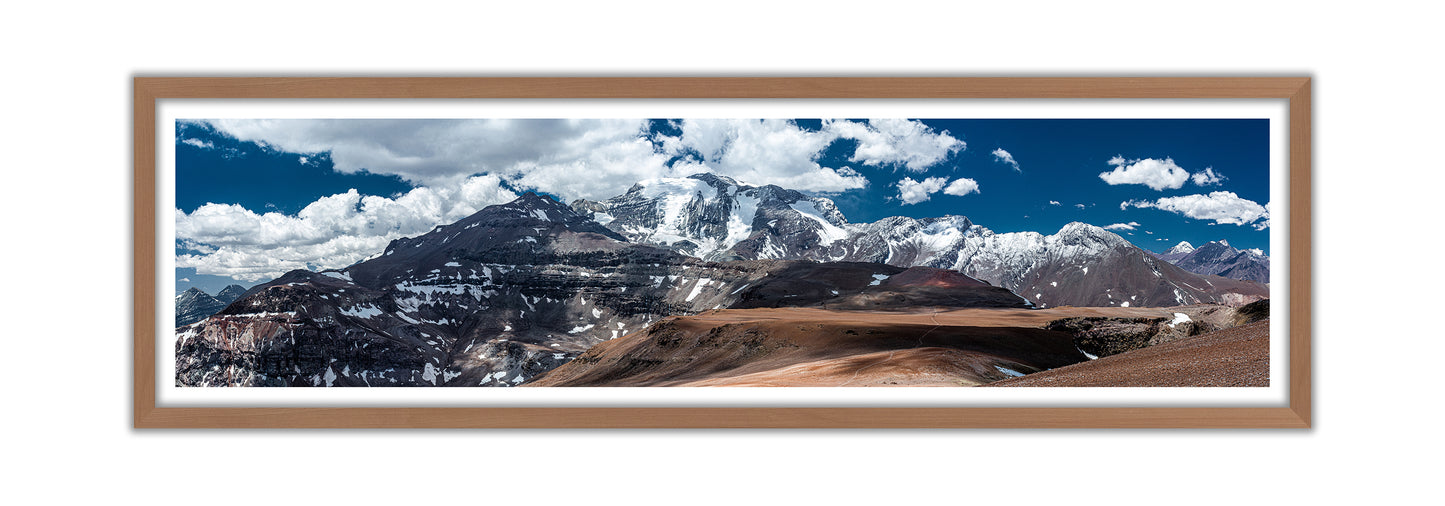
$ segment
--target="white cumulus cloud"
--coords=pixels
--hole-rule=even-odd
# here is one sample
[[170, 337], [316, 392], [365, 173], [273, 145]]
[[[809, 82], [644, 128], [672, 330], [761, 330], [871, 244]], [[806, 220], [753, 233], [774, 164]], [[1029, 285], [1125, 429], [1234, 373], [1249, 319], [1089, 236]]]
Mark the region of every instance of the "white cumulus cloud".
[[1100, 178], [1110, 185], [1133, 184], [1142, 184], [1155, 190], [1178, 189], [1190, 178], [1190, 173], [1176, 164], [1171, 158], [1160, 160], [1149, 158], [1134, 160], [1124, 159], [1120, 155], [1108, 160], [1108, 164], [1115, 167], [1112, 171], [1098, 174]]
[[904, 205], [916, 204], [930, 200], [932, 194], [937, 192], [944, 188], [948, 178], [940, 177], [933, 177], [927, 178], [922, 181], [916, 181], [908, 177], [906, 177], [895, 184], [899, 189], [899, 197], [902, 201]]
[[1061, 204], [1059, 201], [1051, 200], [1047, 202], [1051, 205], [1057, 206], [1061, 206]]
[[1111, 230], [1135, 230], [1136, 227], [1140, 226], [1140, 224], [1136, 222], [1131, 222], [1127, 223], [1117, 223], [1106, 226], [1101, 228]]
[[[297, 155], [299, 164], [314, 164], [316, 154], [327, 153], [337, 172], [397, 175], [417, 187], [395, 199], [361, 195], [355, 191], [320, 198], [295, 215], [247, 209], [238, 205], [208, 204], [188, 213], [177, 209], [177, 242], [186, 250], [176, 256], [177, 267], [195, 267], [199, 273], [231, 276], [248, 282], [276, 276], [296, 268], [341, 268], [380, 252], [391, 239], [425, 232], [438, 225], [453, 222], [491, 204], [509, 201], [516, 195], [505, 188], [546, 191], [569, 201], [579, 198], [600, 200], [623, 194], [637, 180], [712, 172], [755, 184], [772, 184], [805, 191], [828, 193], [868, 187], [868, 179], [852, 167], [826, 167], [818, 161], [828, 147], [843, 138], [858, 141], [848, 160], [869, 167], [892, 167], [920, 173], [967, 147], [947, 131], [937, 131], [918, 121], [902, 119], [825, 120], [821, 129], [811, 130], [785, 119], [701, 119], [670, 122], [675, 136], [657, 134], [641, 119], [200, 119], [224, 135]], [[913, 205], [944, 189], [947, 177], [899, 181], [900, 199]], [[960, 196], [979, 191], [975, 181], [961, 178], [945, 191]], [[215, 147], [195, 139], [180, 140], [204, 148]]]
[[[217, 119], [205, 121], [227, 135], [245, 141], [258, 142], [279, 150], [297, 153], [330, 153], [336, 171], [349, 174], [363, 169], [371, 173], [396, 175], [419, 186], [452, 186], [475, 174], [494, 174], [522, 189], [540, 189], [569, 198], [611, 196], [623, 193], [635, 180], [676, 175], [665, 164], [667, 156], [656, 152], [644, 136], [647, 125], [644, 120], [626, 119]], [[557, 188], [541, 188], [540, 184], [558, 184]]]
[[966, 149], [966, 143], [954, 137], [947, 131], [937, 132], [921, 122], [903, 119], [871, 119], [864, 123], [842, 120], [829, 120], [824, 122], [823, 131], [839, 138], [856, 140], [859, 144], [848, 160], [872, 166], [901, 166], [910, 172], [920, 173], [946, 159], [949, 155]]
[[968, 178], [959, 178], [948, 185], [942, 192], [949, 195], [962, 196], [972, 193], [981, 193], [979, 185], [975, 180]]
[[1202, 171], [1194, 174], [1190, 177], [1194, 183], [1199, 186], [1208, 186], [1221, 184], [1226, 178], [1222, 175], [1217, 173], [1210, 167]]
[[361, 195], [355, 190], [320, 198], [292, 216], [274, 212], [260, 214], [235, 204], [205, 204], [189, 214], [179, 209], [175, 211], [177, 240], [196, 252], [176, 255], [176, 267], [195, 267], [198, 273], [228, 276], [247, 281], [270, 279], [295, 269], [345, 267], [378, 253], [393, 239], [423, 233], [440, 224], [455, 222], [489, 205], [512, 201], [517, 195], [499, 186], [499, 177], [487, 175], [469, 178], [460, 185], [449, 188], [420, 187], [394, 199]]
[[1256, 230], [1264, 230], [1270, 227], [1271, 217], [1274, 207], [1271, 201], [1265, 204], [1266, 214], [1260, 221], [1252, 224], [1252, 227]]
[[1210, 220], [1215, 223], [1241, 225], [1252, 224], [1257, 229], [1262, 230], [1268, 227], [1269, 213], [1267, 208], [1253, 201], [1242, 198], [1233, 192], [1217, 191], [1206, 195], [1200, 194], [1161, 198], [1153, 201], [1142, 200], [1138, 201], [1128, 201], [1121, 203], [1121, 210], [1129, 207], [1158, 209], [1180, 214], [1193, 219]]
[[[816, 159], [839, 137], [838, 131], [808, 131], [785, 119], [750, 119], [687, 120], [674, 123], [682, 134], [648, 139], [648, 121], [631, 119], [217, 119], [204, 121], [229, 136], [294, 153], [329, 153], [337, 171], [347, 173], [365, 170], [372, 173], [396, 175], [419, 186], [449, 186], [476, 174], [496, 174], [515, 188], [542, 190], [570, 200], [581, 198], [599, 200], [622, 194], [636, 181], [661, 177], [681, 177], [706, 170], [756, 184], [774, 184], [803, 191], [835, 192], [866, 187], [867, 179], [854, 171], [820, 166]], [[888, 145], [908, 153], [900, 158], [854, 157], [874, 163], [893, 161], [910, 166], [941, 161], [926, 141], [941, 138], [919, 122], [878, 120], [879, 127], [854, 122], [860, 135], [874, 134], [878, 143], [860, 143], [860, 150], [884, 151]], [[690, 157], [670, 163], [674, 157], [691, 152], [701, 153], [701, 159]], [[917, 135], [902, 135], [912, 127]]]
[[1015, 171], [1022, 172], [1019, 164], [1009, 152], [1001, 148], [997, 148], [992, 153], [997, 161], [1004, 163], [1012, 167]]

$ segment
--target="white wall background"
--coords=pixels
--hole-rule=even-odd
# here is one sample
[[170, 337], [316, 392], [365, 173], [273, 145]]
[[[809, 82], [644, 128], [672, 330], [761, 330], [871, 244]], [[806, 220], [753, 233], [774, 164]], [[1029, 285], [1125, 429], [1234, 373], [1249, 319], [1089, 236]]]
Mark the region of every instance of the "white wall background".
[[[4, 390], [3, 495], [56, 504], [136, 498], [157, 504], [348, 502], [486, 504], [504, 501], [599, 503], [904, 503], [933, 499], [956, 503], [1262, 503], [1385, 502], [1424, 492], [1439, 473], [1435, 370], [1442, 355], [1437, 308], [1440, 165], [1435, 159], [1441, 114], [1437, 19], [1408, 3], [1378, 2], [1343, 9], [1309, 3], [1280, 7], [1261, 1], [1209, 3], [1067, 2], [997, 7], [897, 1], [791, 7], [781, 2], [711, 2], [683, 8], [683, 2], [540, 6], [404, 3], [303, 6], [301, 2], [255, 2], [62, 5], [25, 2], [8, 5], [3, 40], [3, 231]], [[130, 78], [136, 73], [187, 75], [399, 74], [404, 75], [795, 75], [1312, 75], [1315, 79], [1316, 428], [1308, 431], [241, 431], [136, 431], [129, 428]]]

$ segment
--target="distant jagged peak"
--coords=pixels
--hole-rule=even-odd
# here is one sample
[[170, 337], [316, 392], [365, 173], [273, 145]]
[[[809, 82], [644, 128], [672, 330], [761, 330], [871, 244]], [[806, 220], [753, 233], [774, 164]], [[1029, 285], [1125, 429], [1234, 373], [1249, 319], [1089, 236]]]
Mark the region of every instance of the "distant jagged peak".
[[233, 284], [225, 287], [214, 296], [216, 299], [228, 304], [240, 298], [247, 290], [246, 288], [240, 285]]
[[1230, 246], [1227, 240], [1222, 239], [1217, 241], [1212, 241], [1198, 248], [1192, 253], [1196, 255], [1203, 255], [1212, 257], [1219, 256], [1232, 256], [1237, 254], [1241, 251]]
[[1170, 254], [1189, 253], [1196, 249], [1187, 241], [1182, 241], [1165, 252], [1166, 255]]
[[176, 300], [191, 300], [203, 297], [208, 298], [212, 297], [199, 288], [197, 287], [192, 287], [180, 294], [176, 295]]

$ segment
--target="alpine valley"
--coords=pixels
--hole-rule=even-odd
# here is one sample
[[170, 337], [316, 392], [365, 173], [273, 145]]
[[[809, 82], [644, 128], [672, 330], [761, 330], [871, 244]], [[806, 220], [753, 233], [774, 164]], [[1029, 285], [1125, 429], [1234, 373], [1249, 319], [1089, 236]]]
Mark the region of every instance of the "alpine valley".
[[198, 291], [177, 296], [176, 384], [186, 386], [810, 385], [972, 385], [1134, 351], [1149, 345], [1197, 336], [1260, 320], [1257, 301], [1268, 298], [1268, 258], [1215, 242], [1189, 252], [1187, 243], [1159, 257], [1100, 227], [1074, 222], [1049, 235], [1035, 232], [996, 233], [959, 215], [925, 219], [892, 217], [869, 223], [850, 223], [830, 199], [770, 185], [751, 185], [713, 174], [638, 182], [625, 193], [603, 201], [576, 200], [568, 205], [532, 192], [416, 237], [396, 239], [374, 257], [345, 268], [319, 272], [296, 270], [250, 289], [227, 305]]

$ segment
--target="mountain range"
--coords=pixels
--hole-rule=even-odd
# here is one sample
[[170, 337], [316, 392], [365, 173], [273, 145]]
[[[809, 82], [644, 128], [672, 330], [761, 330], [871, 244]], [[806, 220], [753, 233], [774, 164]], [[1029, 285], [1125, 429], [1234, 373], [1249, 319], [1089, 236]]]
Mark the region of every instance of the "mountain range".
[[528, 193], [512, 203], [488, 207], [470, 217], [417, 237], [394, 240], [379, 256], [341, 270], [318, 272], [297, 270], [247, 291], [242, 299], [204, 321], [177, 328], [177, 383], [182, 385], [317, 386], [514, 386], [570, 360], [596, 343], [639, 330], [664, 317], [729, 307], [781, 307], [824, 304], [855, 308], [922, 304], [946, 306], [1027, 307], [1029, 303], [1008, 290], [942, 270], [854, 262], [820, 263], [803, 260], [756, 260], [711, 262], [650, 245], [627, 242], [615, 232], [549, 198]]
[[879, 263], [905, 267], [924, 266], [954, 270], [1016, 292], [1041, 308], [1053, 305], [1107, 306], [1154, 306], [1201, 303], [1243, 304], [1267, 295], [1260, 287], [1230, 279], [1178, 268], [1103, 228], [1078, 222], [1070, 223], [1051, 236], [1033, 232], [996, 233], [961, 216], [926, 218], [890, 217], [872, 223], [850, 224], [830, 200], [770, 185], [749, 185], [724, 176], [701, 174], [685, 178], [669, 178], [639, 182], [623, 195], [602, 202], [576, 201], [571, 207], [633, 241], [669, 248], [686, 255], [710, 259], [795, 259]]
[[1231, 247], [1226, 240], [1208, 242], [1196, 249], [1187, 242], [1182, 242], [1161, 254], [1155, 256], [1188, 271], [1198, 274], [1211, 275], [1263, 283], [1270, 283], [1270, 258], [1258, 249], [1242, 250]]
[[1267, 288], [1257, 283], [1192, 273], [1159, 259], [1105, 229], [1075, 222], [1050, 235], [1027, 232], [997, 234], [960, 216], [923, 219], [895, 217], [864, 224], [850, 224], [830, 200], [770, 185], [749, 185], [718, 175], [641, 181], [624, 194], [601, 202], [578, 200], [569, 206], [533, 192], [416, 237], [397, 238], [375, 257], [343, 269], [318, 272], [296, 270], [251, 289], [210, 317], [176, 328], [176, 384], [196, 386], [517, 386], [574, 359], [595, 345], [643, 329], [663, 318], [729, 308], [818, 307], [841, 310], [897, 310], [924, 307], [1166, 306], [1201, 303], [1238, 305], [1267, 297]]

